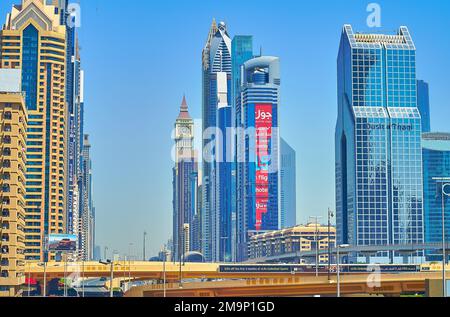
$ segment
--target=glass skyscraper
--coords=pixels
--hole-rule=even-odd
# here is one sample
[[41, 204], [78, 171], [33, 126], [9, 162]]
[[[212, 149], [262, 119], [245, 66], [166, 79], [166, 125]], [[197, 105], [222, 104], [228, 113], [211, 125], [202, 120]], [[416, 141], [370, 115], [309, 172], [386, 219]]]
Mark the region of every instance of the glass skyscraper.
[[[203, 76], [202, 86], [203, 90], [203, 105], [202, 109], [203, 119], [203, 168], [202, 219], [201, 223], [202, 233], [202, 253], [207, 261], [218, 261], [230, 258], [232, 239], [231, 235], [232, 203], [232, 184], [231, 179], [233, 156], [228, 151], [232, 148], [226, 137], [226, 128], [232, 127], [231, 92], [231, 74], [232, 70], [231, 55], [231, 40], [228, 34], [226, 24], [222, 22], [218, 25], [213, 21], [202, 56]], [[223, 132], [217, 137], [218, 127]], [[219, 136], [224, 136], [223, 140]], [[230, 160], [226, 159], [231, 156]]]
[[[442, 183], [435, 178], [450, 178], [450, 133], [424, 133], [422, 137], [424, 175], [424, 217], [425, 239], [425, 243], [441, 243], [442, 239], [442, 198], [444, 198], [446, 223], [445, 224], [447, 242], [450, 237], [450, 197], [446, 196], [442, 197]], [[434, 261], [442, 260], [442, 252], [439, 250], [427, 252], [427, 260]]]
[[281, 161], [280, 170], [280, 182], [281, 186], [280, 197], [280, 227], [281, 229], [293, 227], [297, 225], [296, 212], [296, 151], [282, 138], [280, 138], [280, 157]]
[[248, 255], [248, 248], [247, 244], [250, 236], [261, 232], [279, 229], [279, 194], [280, 190], [279, 177], [279, 136], [278, 132], [279, 122], [278, 110], [279, 104], [280, 74], [279, 61], [277, 57], [262, 56], [245, 62], [242, 67], [242, 81], [240, 89], [240, 98], [237, 98], [236, 111], [236, 119], [238, 131], [237, 148], [237, 221], [238, 225], [237, 232], [238, 247], [237, 254], [237, 261], [247, 260]]
[[429, 87], [428, 83], [422, 80], [418, 80], [417, 83], [418, 106], [421, 115], [422, 121], [422, 132], [424, 133], [431, 132], [431, 125], [430, 110]]
[[[423, 185], [421, 135], [421, 118], [417, 105], [416, 49], [407, 27], [401, 27], [396, 35], [354, 33], [351, 25], [344, 25], [341, 39], [338, 60], [338, 116], [335, 139], [336, 151], [336, 199], [338, 239], [338, 244], [350, 244], [354, 246], [411, 244], [424, 242], [423, 213]], [[379, 253], [376, 258], [380, 261], [395, 260], [396, 254]]]

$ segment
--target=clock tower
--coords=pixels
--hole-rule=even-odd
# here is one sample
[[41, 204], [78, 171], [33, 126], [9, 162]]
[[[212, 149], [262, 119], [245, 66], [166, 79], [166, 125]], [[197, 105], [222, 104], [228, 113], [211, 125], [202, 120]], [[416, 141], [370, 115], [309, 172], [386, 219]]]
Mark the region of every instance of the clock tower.
[[198, 167], [196, 151], [194, 149], [194, 122], [189, 114], [185, 96], [183, 98], [180, 111], [175, 123], [175, 162], [173, 170], [173, 250], [173, 255], [175, 260], [181, 260], [186, 253], [193, 251], [198, 251], [196, 234], [198, 226], [197, 198], [198, 188]]
[[188, 111], [188, 106], [184, 95], [182, 102], [179, 115], [175, 123], [175, 135], [176, 151], [175, 158], [177, 163], [184, 159], [193, 159], [195, 155], [194, 154], [194, 123]]

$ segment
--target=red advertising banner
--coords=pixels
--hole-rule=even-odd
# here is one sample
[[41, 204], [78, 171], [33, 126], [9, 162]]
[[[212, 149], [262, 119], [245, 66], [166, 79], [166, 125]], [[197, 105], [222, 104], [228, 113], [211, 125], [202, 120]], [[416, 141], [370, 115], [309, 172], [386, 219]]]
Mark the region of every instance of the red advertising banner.
[[256, 143], [256, 156], [257, 162], [255, 179], [256, 213], [256, 219], [255, 228], [258, 232], [262, 227], [262, 216], [268, 212], [269, 190], [269, 176], [270, 154], [270, 141], [272, 137], [272, 127], [273, 123], [272, 118], [272, 104], [255, 104], [255, 121]]

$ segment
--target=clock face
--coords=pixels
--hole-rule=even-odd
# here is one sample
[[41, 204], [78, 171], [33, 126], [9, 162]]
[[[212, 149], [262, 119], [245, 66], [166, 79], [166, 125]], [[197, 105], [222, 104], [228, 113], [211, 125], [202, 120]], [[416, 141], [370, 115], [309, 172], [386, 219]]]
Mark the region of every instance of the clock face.
[[191, 131], [190, 130], [188, 127], [181, 127], [180, 129], [180, 133], [184, 135], [186, 135], [190, 134]]

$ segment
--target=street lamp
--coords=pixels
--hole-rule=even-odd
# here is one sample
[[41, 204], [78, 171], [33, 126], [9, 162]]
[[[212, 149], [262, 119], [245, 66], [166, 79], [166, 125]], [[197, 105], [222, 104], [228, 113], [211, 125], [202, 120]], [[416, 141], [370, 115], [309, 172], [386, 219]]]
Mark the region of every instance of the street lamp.
[[106, 265], [110, 265], [110, 296], [111, 298], [114, 297], [113, 288], [114, 269], [114, 261], [108, 260], [104, 261], [99, 261], [100, 264]]
[[331, 241], [331, 218], [335, 217], [333, 212], [329, 207], [328, 210], [328, 279], [330, 282], [331, 276], [330, 278], [331, 272], [331, 260], [332, 256], [331, 251], [331, 245], [330, 247]]
[[350, 247], [351, 246], [347, 244], [337, 245], [337, 296], [338, 298], [341, 297], [340, 284], [340, 249], [342, 249]]
[[442, 255], [443, 253], [442, 260], [442, 272], [443, 292], [443, 296], [446, 297], [447, 296], [446, 273], [446, 263], [447, 265], [446, 256], [446, 243], [445, 212], [445, 196], [450, 197], [450, 192], [447, 192], [445, 188], [450, 187], [450, 178], [434, 178], [432, 179], [438, 181], [436, 182], [441, 182], [442, 186], [441, 188], [442, 190], [442, 194], [441, 192], [442, 198]]
[[322, 218], [321, 216], [311, 216], [310, 219], [314, 219], [315, 221], [315, 251], [316, 272], [316, 277], [320, 276], [319, 275], [319, 250], [318, 231], [318, 220]]
[[44, 282], [42, 283], [44, 283], [43, 288], [43, 297], [47, 297], [46, 296], [47, 289], [46, 291], [47, 284], [47, 280], [46, 267], [46, 262], [44, 261], [43, 263], [39, 263], [38, 266], [43, 267]]

